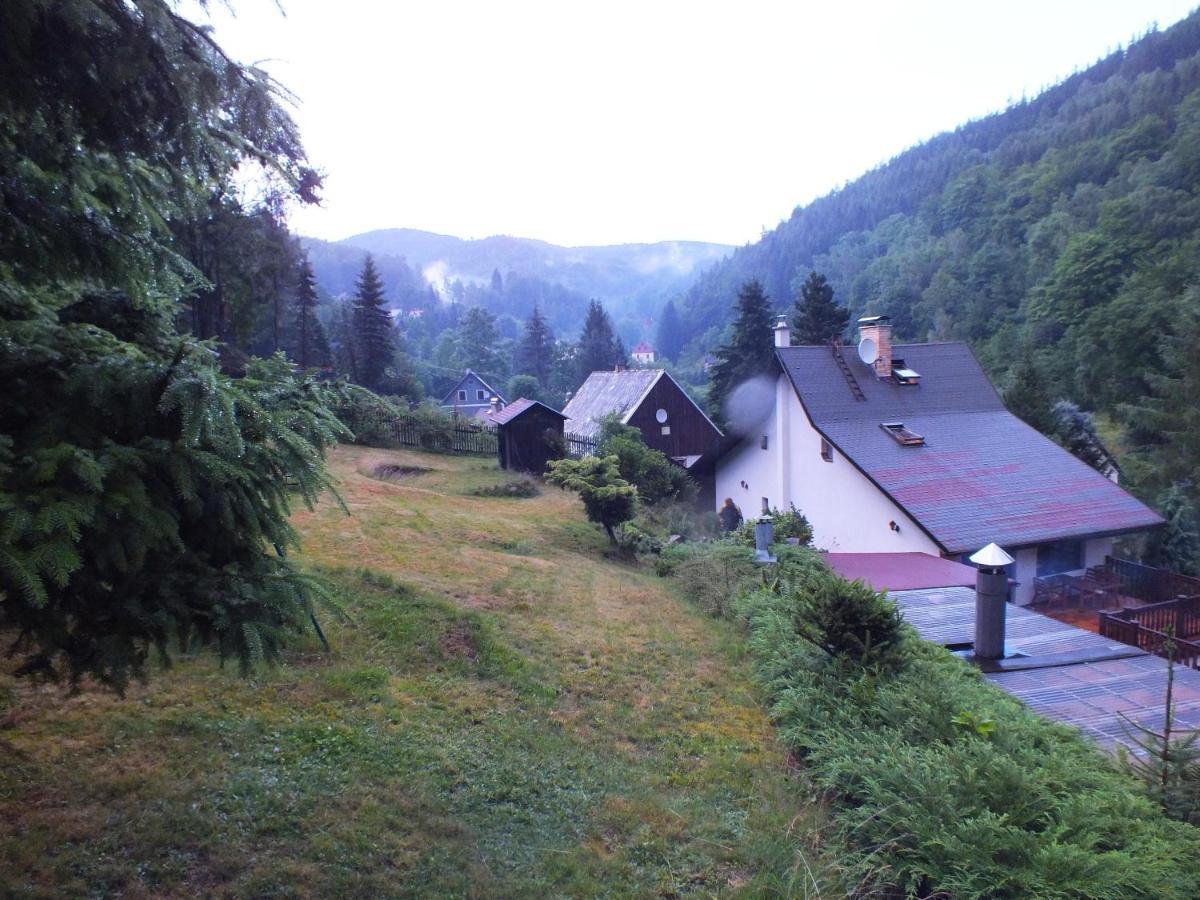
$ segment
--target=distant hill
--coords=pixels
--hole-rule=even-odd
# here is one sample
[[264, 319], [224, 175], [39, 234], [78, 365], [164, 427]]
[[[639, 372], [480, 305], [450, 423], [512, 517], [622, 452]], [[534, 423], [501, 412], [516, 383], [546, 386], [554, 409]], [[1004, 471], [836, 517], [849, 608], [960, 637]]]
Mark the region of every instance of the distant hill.
[[351, 293], [365, 251], [374, 254], [386, 283], [409, 283], [411, 272], [439, 285], [457, 279], [465, 282], [486, 283], [497, 269], [506, 280], [510, 275], [539, 280], [558, 287], [581, 299], [595, 298], [603, 301], [615, 318], [650, 316], [667, 299], [684, 291], [700, 269], [724, 258], [733, 248], [724, 245], [683, 241], [586, 247], [563, 247], [532, 239], [500, 236], [469, 240], [424, 231], [398, 228], [367, 232], [334, 243], [304, 238], [320, 285], [331, 294]]

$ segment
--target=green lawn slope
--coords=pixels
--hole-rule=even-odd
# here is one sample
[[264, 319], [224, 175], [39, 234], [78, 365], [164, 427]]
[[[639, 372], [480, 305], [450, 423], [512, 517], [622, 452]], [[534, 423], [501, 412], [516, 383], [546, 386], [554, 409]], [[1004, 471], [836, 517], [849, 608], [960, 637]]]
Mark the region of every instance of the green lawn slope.
[[[470, 491], [505, 479], [492, 462], [346, 447], [330, 461], [351, 516], [332, 503], [298, 515], [306, 567], [331, 581], [346, 617], [322, 616], [333, 652], [307, 640], [291, 649], [284, 665], [243, 679], [205, 654], [182, 658], [122, 699], [93, 689], [69, 698], [58, 688], [29, 686], [0, 671], [0, 894], [7, 896], [517, 896], [842, 895], [836, 864], [818, 849], [823, 823], [763, 712], [734, 626], [705, 617], [651, 574], [607, 557], [607, 541], [583, 519], [577, 498], [551, 489], [532, 499], [476, 498]], [[386, 482], [369, 476], [381, 462], [429, 470]]]

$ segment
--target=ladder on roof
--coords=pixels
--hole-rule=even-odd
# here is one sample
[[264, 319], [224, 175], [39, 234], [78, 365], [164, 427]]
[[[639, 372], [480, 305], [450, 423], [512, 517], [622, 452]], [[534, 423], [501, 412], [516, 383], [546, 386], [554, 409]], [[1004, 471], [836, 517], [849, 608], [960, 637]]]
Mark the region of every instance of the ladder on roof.
[[832, 354], [856, 401], [865, 403], [866, 397], [844, 357], [841, 346], [836, 337], [830, 340], [830, 347]]

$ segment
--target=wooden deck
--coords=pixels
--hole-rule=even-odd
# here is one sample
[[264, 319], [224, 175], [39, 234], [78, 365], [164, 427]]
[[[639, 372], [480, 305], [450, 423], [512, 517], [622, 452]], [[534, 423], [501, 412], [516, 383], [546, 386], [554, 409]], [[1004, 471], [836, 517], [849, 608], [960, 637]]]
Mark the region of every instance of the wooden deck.
[[[1011, 658], [998, 670], [985, 673], [988, 679], [1041, 714], [1076, 727], [1105, 747], [1132, 746], [1122, 714], [1151, 729], [1163, 725], [1167, 665], [1165, 660], [1124, 643], [1070, 625], [1028, 609], [1009, 605], [1007, 609], [1006, 651]], [[960, 587], [892, 593], [908, 621], [925, 640], [953, 647], [971, 644], [974, 637], [974, 590]], [[1176, 728], [1200, 728], [1200, 671], [1177, 666], [1175, 674]]]

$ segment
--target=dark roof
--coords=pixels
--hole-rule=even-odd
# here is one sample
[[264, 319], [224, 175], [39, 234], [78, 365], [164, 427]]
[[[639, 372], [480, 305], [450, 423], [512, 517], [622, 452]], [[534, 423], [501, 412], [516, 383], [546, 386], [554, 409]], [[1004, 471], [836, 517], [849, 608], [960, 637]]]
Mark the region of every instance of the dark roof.
[[976, 569], [955, 561], [920, 552], [882, 553], [845, 553], [831, 552], [824, 554], [824, 559], [833, 570], [848, 580], [860, 580], [877, 591], [896, 591], [957, 586], [973, 586], [976, 582]]
[[[445, 393], [440, 405], [445, 406], [457, 406], [460, 402], [456, 399], [455, 395], [465, 381], [473, 377], [488, 391], [491, 396], [495, 396], [503, 405], [506, 401], [501, 393], [493, 388], [481, 375], [468, 368], [450, 390]], [[488, 401], [480, 401], [469, 398], [463, 405], [477, 405]]]
[[489, 416], [489, 420], [496, 425], [506, 424], [534, 407], [540, 407], [554, 415], [566, 419], [565, 415], [538, 401], [525, 398], [521, 398], [514, 401], [495, 413]]
[[563, 412], [567, 419], [566, 430], [582, 437], [598, 437], [601, 420], [612, 413], [617, 413], [621, 422], [626, 424], [659, 379], [667, 378], [712, 427], [719, 437], [722, 433], [703, 410], [664, 368], [636, 368], [614, 371], [593, 371], [564, 407]]
[[[844, 358], [866, 399], [857, 401], [829, 346], [781, 347], [776, 353], [815, 428], [902, 508], [948, 553], [971, 552], [993, 541], [1010, 549], [1054, 540], [1130, 532], [1161, 524], [1162, 518], [1108, 479], [1008, 412], [969, 348], [961, 343], [893, 345], [893, 357], [921, 374], [920, 384], [904, 385], [878, 378], [848, 347]], [[879, 426], [898, 422], [924, 437], [924, 445], [903, 446]]]
[[654, 384], [665, 372], [661, 369], [627, 369], [619, 371], [593, 371], [564, 407], [563, 413], [568, 420], [567, 431], [590, 438], [599, 434], [601, 419], [615, 412], [625, 421]]

